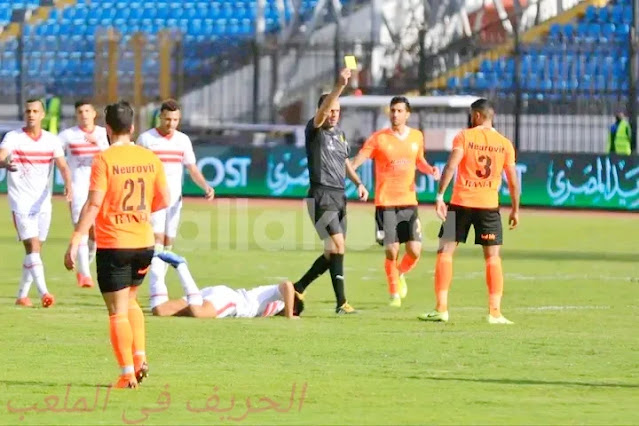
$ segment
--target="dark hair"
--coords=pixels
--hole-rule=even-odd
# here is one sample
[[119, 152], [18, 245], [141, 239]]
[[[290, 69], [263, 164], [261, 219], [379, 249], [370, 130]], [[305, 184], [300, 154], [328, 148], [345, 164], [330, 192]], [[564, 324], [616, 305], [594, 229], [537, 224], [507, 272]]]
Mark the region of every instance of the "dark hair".
[[394, 105], [402, 103], [405, 104], [407, 112], [411, 112], [412, 111], [411, 106], [407, 98], [403, 96], [396, 96], [391, 99], [390, 103], [390, 107], [393, 107]]
[[160, 108], [160, 112], [167, 111], [171, 112], [178, 111], [180, 110], [180, 106], [176, 100], [172, 99], [166, 99], [162, 104]]
[[121, 135], [129, 133], [133, 125], [133, 120], [134, 112], [130, 104], [125, 101], [118, 101], [120, 102], [108, 105], [105, 109], [105, 121], [115, 135]]
[[320, 108], [324, 101], [329, 95], [328, 93], [323, 93], [319, 98], [317, 106], [318, 110]]
[[43, 103], [42, 99], [35, 98], [31, 98], [26, 100], [25, 105], [32, 103], [40, 103], [44, 112], [46, 109], [44, 102]]
[[80, 99], [75, 102], [74, 107], [76, 110], [80, 107], [86, 105], [88, 105], [94, 107], [91, 101], [87, 99]]
[[471, 104], [471, 110], [486, 113], [491, 110], [494, 111], [494, 107], [492, 103], [492, 102], [487, 99], [483, 98], [480, 98]]

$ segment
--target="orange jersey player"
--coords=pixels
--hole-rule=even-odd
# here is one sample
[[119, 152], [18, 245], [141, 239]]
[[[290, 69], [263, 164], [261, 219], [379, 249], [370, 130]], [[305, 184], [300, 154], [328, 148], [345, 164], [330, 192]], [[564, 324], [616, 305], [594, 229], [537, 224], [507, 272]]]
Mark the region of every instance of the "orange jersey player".
[[167, 183], [162, 163], [158, 157], [147, 149], [134, 145], [130, 138], [133, 131], [133, 110], [127, 102], [108, 105], [105, 111], [107, 131], [111, 145], [108, 149], [96, 155], [92, 165], [88, 199], [82, 210], [65, 257], [65, 267], [70, 270], [74, 268], [79, 244], [95, 221], [97, 281], [109, 313], [111, 340], [122, 373], [115, 387], [126, 388], [135, 388], [148, 373], [148, 365], [146, 361], [144, 315], [137, 301], [137, 289], [145, 277], [154, 254], [154, 237], [151, 222], [151, 213], [165, 208], [168, 203]]
[[[471, 225], [475, 232], [475, 244], [482, 245], [485, 259], [486, 278], [489, 295], [489, 314], [487, 318], [490, 324], [513, 324], [501, 314], [501, 302], [503, 291], [503, 274], [500, 253], [503, 237], [498, 195], [502, 180], [502, 171], [506, 172], [512, 204], [512, 208], [509, 219], [510, 228], [514, 229], [519, 223], [518, 215], [520, 194], [515, 164], [515, 153], [512, 143], [493, 128], [494, 108], [487, 99], [479, 99], [471, 105], [471, 128], [464, 130], [457, 135], [453, 142], [453, 148], [440, 183], [435, 205], [437, 215], [444, 221], [440, 230], [440, 242], [435, 269], [435, 289], [437, 304], [434, 311], [422, 315], [418, 318], [425, 321], [448, 321], [448, 294], [453, 272], [452, 259], [457, 245], [466, 241]], [[450, 203], [447, 207], [443, 200], [443, 196], [454, 175], [456, 169], [457, 175]]]
[[[391, 128], [381, 130], [373, 134], [366, 142], [352, 163], [355, 169], [369, 159], [374, 159], [376, 187], [375, 194], [377, 237], [383, 241], [386, 253], [385, 268], [392, 307], [401, 307], [401, 299], [407, 295], [407, 287], [404, 275], [416, 265], [421, 251], [421, 226], [419, 221], [415, 185], [416, 168], [423, 173], [434, 175], [435, 179], [439, 179], [439, 170], [429, 165], [424, 157], [424, 138], [421, 131], [406, 126], [411, 110], [409, 101], [404, 97], [394, 97], [390, 103]], [[398, 265], [399, 245], [406, 243], [406, 253]]]

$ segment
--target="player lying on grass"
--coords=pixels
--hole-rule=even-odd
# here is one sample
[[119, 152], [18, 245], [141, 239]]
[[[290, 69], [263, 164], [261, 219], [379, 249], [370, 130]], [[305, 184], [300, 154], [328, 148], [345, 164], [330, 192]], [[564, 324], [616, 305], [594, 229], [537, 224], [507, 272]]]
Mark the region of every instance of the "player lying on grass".
[[[285, 281], [277, 285], [262, 286], [247, 290], [243, 289], [236, 290], [223, 285], [207, 287], [200, 290], [198, 296], [190, 294], [187, 302], [187, 297], [167, 301], [152, 308], [153, 316], [183, 316], [201, 318], [213, 318], [236, 317], [249, 318], [282, 315], [295, 320], [304, 309], [304, 303], [294, 289], [291, 281]], [[184, 288], [198, 288], [189, 270], [184, 258], [172, 252], [163, 252], [156, 254], [160, 259], [174, 267]]]

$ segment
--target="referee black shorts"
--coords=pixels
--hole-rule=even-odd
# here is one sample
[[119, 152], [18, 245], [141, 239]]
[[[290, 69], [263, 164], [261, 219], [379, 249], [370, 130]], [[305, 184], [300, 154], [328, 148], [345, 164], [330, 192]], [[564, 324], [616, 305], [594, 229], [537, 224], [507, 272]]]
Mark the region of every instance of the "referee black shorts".
[[310, 189], [306, 200], [309, 215], [320, 238], [323, 240], [337, 234], [346, 234], [347, 223], [346, 216], [346, 196], [344, 190], [340, 190], [327, 188], [319, 188], [315, 187]]
[[97, 280], [101, 293], [115, 292], [133, 286], [139, 286], [143, 281], [149, 269], [154, 253], [153, 247], [148, 248], [132, 249], [97, 249], [96, 258]]

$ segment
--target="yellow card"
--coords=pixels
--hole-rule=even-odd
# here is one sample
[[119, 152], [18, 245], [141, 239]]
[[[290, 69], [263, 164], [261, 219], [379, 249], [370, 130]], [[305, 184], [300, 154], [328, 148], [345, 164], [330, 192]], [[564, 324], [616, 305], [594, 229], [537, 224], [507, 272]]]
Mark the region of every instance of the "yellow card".
[[350, 55], [344, 57], [346, 67], [349, 69], [353, 70], [357, 70], [357, 62], [355, 56]]

